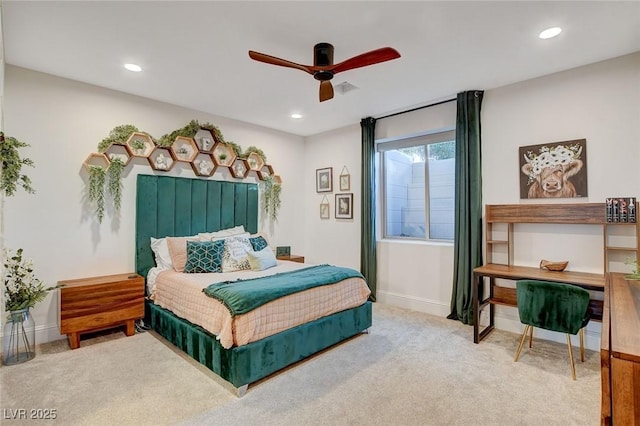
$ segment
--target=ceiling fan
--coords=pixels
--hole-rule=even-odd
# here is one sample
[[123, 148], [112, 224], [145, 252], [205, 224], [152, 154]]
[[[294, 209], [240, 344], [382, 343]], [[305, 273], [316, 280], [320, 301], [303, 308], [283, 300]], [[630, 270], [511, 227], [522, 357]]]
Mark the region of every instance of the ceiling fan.
[[280, 66], [299, 69], [313, 75], [315, 79], [320, 81], [319, 98], [320, 102], [327, 100], [332, 99], [334, 95], [333, 87], [330, 81], [334, 75], [340, 72], [371, 65], [395, 59], [401, 56], [396, 50], [390, 47], [386, 47], [370, 51], [356, 56], [336, 64], [333, 63], [334, 46], [328, 43], [319, 43], [314, 46], [314, 60], [313, 65], [303, 65], [254, 51], [249, 50], [249, 57], [257, 61]]

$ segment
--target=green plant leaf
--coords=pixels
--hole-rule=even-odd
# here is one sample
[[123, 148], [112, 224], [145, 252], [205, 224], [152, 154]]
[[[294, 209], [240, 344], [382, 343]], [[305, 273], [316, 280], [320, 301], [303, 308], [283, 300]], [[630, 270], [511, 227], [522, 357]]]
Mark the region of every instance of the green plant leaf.
[[22, 173], [22, 166], [34, 167], [34, 162], [28, 158], [21, 159], [17, 149], [31, 146], [12, 137], [5, 137], [3, 132], [0, 132], [0, 162], [2, 165], [2, 170], [0, 182], [0, 191], [2, 191], [8, 196], [13, 196], [19, 187], [23, 188], [28, 193], [34, 193], [35, 191], [32, 186], [32, 183], [29, 177]]

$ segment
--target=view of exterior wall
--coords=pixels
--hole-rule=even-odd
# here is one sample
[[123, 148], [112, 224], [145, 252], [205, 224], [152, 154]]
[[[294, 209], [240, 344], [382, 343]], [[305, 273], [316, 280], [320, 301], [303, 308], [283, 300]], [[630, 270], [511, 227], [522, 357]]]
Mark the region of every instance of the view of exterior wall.
[[[393, 150], [385, 152], [386, 192], [386, 236], [425, 238], [427, 231], [425, 208], [425, 161], [414, 161], [408, 156], [399, 151]], [[455, 164], [455, 159], [429, 160], [429, 218], [430, 226], [428, 234], [430, 239], [438, 239], [453, 240], [453, 199], [454, 183], [453, 175]]]
[[431, 239], [436, 239], [453, 240], [454, 234], [454, 197], [455, 175], [455, 159], [445, 159], [443, 160], [431, 160], [429, 163], [429, 181], [430, 209], [429, 213], [430, 223], [430, 233]]

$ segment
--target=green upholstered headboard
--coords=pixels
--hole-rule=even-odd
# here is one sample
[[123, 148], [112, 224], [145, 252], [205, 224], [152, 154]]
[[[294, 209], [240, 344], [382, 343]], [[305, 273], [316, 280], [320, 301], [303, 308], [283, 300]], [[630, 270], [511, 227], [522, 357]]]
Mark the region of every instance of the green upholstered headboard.
[[151, 175], [137, 175], [136, 209], [135, 264], [136, 272], [144, 277], [155, 264], [154, 256], [150, 247], [150, 237], [159, 238], [170, 236], [183, 236], [194, 235], [200, 232], [210, 232], [241, 225], [249, 232], [254, 233], [258, 231], [258, 185], [252, 184]]

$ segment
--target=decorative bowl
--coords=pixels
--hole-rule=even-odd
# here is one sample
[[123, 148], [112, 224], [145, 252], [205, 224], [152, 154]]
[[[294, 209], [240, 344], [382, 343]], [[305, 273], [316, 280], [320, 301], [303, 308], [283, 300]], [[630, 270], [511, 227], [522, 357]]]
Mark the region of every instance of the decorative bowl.
[[564, 270], [567, 266], [569, 262], [567, 261], [562, 261], [556, 262], [545, 260], [544, 259], [540, 261], [540, 267], [541, 269], [545, 269], [549, 271], [560, 271], [558, 272], [564, 271]]

